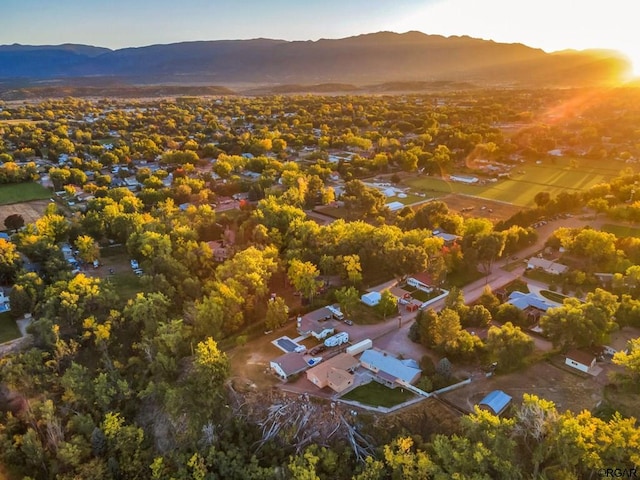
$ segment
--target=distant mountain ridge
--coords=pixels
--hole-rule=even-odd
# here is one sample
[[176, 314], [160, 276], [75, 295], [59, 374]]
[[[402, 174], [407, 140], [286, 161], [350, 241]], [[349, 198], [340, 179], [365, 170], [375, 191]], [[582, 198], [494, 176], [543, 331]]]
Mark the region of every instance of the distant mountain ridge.
[[404, 33], [380, 32], [333, 40], [293, 41], [265, 39], [186, 42], [115, 50], [84, 45], [34, 46], [12, 45], [0, 46], [0, 79], [6, 82], [18, 79], [29, 81], [84, 79], [88, 84], [92, 79], [111, 79], [128, 84], [210, 84], [221, 85], [240, 84], [349, 84], [360, 85], [391, 82], [433, 82], [438, 81], [469, 82], [479, 85], [550, 85], [569, 86], [594, 85], [622, 79], [631, 70], [628, 61], [615, 51], [568, 51], [549, 53], [520, 44], [508, 44], [468, 37], [446, 37], [415, 32]]

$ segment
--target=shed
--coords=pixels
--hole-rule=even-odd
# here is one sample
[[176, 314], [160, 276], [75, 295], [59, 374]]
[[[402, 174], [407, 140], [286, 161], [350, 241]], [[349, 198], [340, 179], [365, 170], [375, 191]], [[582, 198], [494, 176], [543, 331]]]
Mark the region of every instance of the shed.
[[513, 398], [504, 392], [500, 390], [494, 390], [485, 397], [478, 403], [479, 407], [490, 411], [496, 415], [500, 415], [507, 408]]
[[370, 292], [362, 295], [361, 298], [362, 303], [372, 307], [377, 305], [380, 301], [381, 300], [381, 296], [380, 292], [379, 292], [373, 291], [375, 292]]
[[583, 372], [588, 373], [590, 369], [594, 367], [596, 362], [596, 357], [592, 354], [582, 351], [578, 350], [574, 350], [567, 353], [566, 357], [565, 364]]

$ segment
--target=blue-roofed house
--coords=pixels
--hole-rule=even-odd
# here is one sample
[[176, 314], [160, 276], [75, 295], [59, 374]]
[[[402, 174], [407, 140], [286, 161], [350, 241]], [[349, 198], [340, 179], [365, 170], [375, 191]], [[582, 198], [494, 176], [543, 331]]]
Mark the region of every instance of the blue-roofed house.
[[392, 356], [385, 352], [375, 349], [369, 349], [364, 351], [360, 358], [361, 365], [371, 371], [375, 373], [376, 379], [388, 386], [393, 388], [398, 385], [411, 385], [417, 381], [421, 374], [421, 370], [415, 361], [411, 360], [401, 360]]
[[504, 412], [511, 402], [512, 397], [508, 395], [504, 392], [500, 390], [494, 390], [485, 397], [478, 403], [479, 407], [489, 411], [495, 414], [495, 415], [499, 415]]
[[532, 293], [525, 293], [517, 291], [513, 291], [506, 302], [513, 305], [526, 314], [529, 321], [533, 323], [537, 322], [542, 315], [550, 308], [554, 306], [548, 302], [544, 298]]

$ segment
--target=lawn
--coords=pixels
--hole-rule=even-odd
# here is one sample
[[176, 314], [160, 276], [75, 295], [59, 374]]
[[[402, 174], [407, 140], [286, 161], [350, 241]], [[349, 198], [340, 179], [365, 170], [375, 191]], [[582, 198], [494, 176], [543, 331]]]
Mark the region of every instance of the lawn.
[[615, 164], [599, 164], [594, 161], [579, 159], [577, 167], [573, 168], [569, 165], [569, 159], [556, 159], [554, 163], [546, 161], [542, 164], [529, 165], [514, 168], [510, 178], [483, 185], [470, 185], [448, 181], [433, 177], [422, 177], [404, 180], [404, 183], [431, 196], [444, 193], [460, 193], [513, 204], [523, 206], [534, 206], [534, 196], [541, 191], [548, 191], [553, 197], [562, 191], [580, 191], [609, 180], [618, 174], [622, 166]]
[[342, 399], [356, 401], [366, 405], [386, 407], [388, 408], [407, 401], [416, 395], [399, 387], [391, 389], [373, 381], [365, 385], [358, 387], [341, 397]]
[[125, 299], [133, 298], [136, 294], [142, 290], [140, 278], [132, 272], [122, 272], [107, 276], [106, 281], [113, 285], [120, 298]]
[[540, 295], [554, 302], [560, 303], [561, 304], [563, 303], [565, 299], [572, 298], [559, 293], [548, 290], [540, 290]]
[[632, 237], [640, 237], [640, 227], [635, 227], [619, 225], [609, 224], [604, 224], [601, 228], [602, 231], [614, 234], [617, 238]]
[[35, 200], [50, 199], [52, 192], [39, 184], [35, 183], [22, 183], [20, 184], [9, 184], [0, 186], [0, 204], [9, 204], [25, 202]]
[[17, 326], [15, 321], [8, 311], [0, 314], [0, 343], [2, 343], [21, 337], [21, 334]]

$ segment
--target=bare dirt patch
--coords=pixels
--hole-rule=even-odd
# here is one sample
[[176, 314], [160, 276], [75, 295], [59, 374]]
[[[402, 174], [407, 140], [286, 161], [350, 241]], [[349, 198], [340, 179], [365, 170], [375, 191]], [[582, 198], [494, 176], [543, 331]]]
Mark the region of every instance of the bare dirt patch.
[[[32, 223], [41, 218], [50, 202], [49, 200], [34, 200], [32, 201], [13, 204], [0, 205], [0, 222], [3, 222], [9, 215], [18, 214], [24, 218], [25, 224]], [[0, 229], [4, 228], [4, 224], [2, 223]]]
[[501, 390], [513, 397], [513, 401], [517, 406], [521, 403], [523, 394], [528, 393], [553, 401], [559, 411], [569, 410], [575, 413], [585, 410], [593, 410], [604, 397], [602, 384], [596, 378], [577, 375], [546, 362], [540, 362], [524, 370], [509, 374], [487, 378], [481, 375], [475, 376], [473, 381], [465, 387], [443, 394], [442, 398], [467, 411], [473, 411], [473, 406], [489, 393], [494, 390]]
[[465, 217], [481, 217], [489, 219], [493, 222], [507, 219], [522, 209], [522, 207], [501, 202], [460, 194], [450, 194], [436, 199], [447, 204], [449, 209], [458, 213]]

